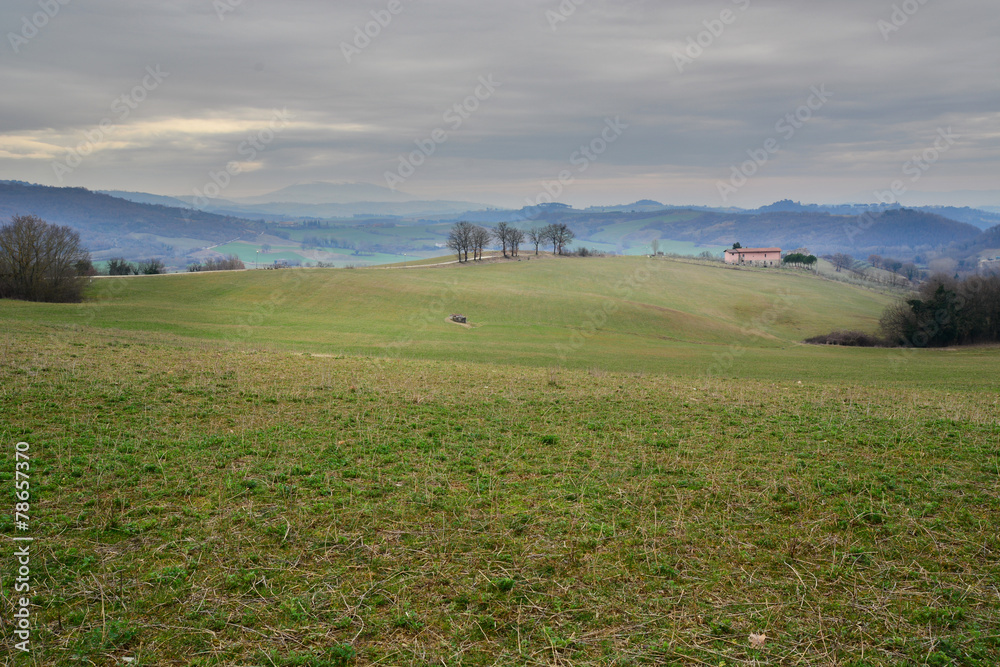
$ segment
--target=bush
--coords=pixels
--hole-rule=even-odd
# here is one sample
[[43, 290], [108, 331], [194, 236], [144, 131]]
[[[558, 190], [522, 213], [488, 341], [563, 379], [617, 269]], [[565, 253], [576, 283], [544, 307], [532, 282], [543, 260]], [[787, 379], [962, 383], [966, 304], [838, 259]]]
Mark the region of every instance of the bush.
[[138, 274], [138, 268], [126, 260], [122, 257], [116, 257], [118, 258], [113, 258], [108, 261], [108, 275], [112, 276], [129, 275]]
[[804, 342], [810, 344], [823, 345], [821, 344], [860, 347], [884, 347], [888, 345], [885, 340], [876, 336], [862, 332], [856, 331], [834, 331], [829, 334], [813, 337], [805, 340]]
[[91, 260], [89, 257], [82, 258], [75, 263], [75, 269], [78, 276], [85, 277], [92, 277], [98, 275], [98, 271], [94, 266]]
[[158, 275], [166, 272], [164, 263], [158, 259], [150, 259], [148, 260], [140, 261], [136, 268], [136, 273], [144, 275]]

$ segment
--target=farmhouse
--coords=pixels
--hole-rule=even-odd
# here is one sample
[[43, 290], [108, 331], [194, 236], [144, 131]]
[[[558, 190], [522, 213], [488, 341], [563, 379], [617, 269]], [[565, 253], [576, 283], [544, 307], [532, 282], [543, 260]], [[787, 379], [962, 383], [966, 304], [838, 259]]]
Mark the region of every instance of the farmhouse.
[[727, 249], [724, 254], [726, 264], [741, 264], [761, 266], [770, 266], [779, 265], [781, 260], [781, 248], [738, 248], [734, 249]]

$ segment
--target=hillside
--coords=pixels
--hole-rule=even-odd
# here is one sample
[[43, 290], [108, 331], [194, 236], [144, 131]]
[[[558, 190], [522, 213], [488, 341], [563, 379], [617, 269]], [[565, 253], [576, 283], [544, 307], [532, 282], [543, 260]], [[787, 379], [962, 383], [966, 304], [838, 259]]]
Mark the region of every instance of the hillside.
[[458, 215], [469, 211], [475, 204], [458, 201], [437, 201], [378, 202], [360, 201], [349, 203], [317, 203], [276, 202], [253, 204], [210, 200], [209, 204], [204, 206], [204, 210], [218, 214], [275, 220], [348, 218], [366, 216], [428, 217], [438, 215]]
[[[479, 361], [493, 359], [509, 364], [702, 374], [709, 373], [772, 377], [788, 372], [800, 377], [849, 372], [822, 363], [832, 352], [798, 343], [803, 339], [841, 327], [873, 331], [890, 297], [826, 280], [798, 270], [735, 270], [718, 264], [635, 258], [527, 258], [522, 261], [479, 266], [452, 265], [427, 269], [249, 271], [245, 273], [94, 280], [89, 307], [63, 309], [25, 304], [3, 304], [5, 319], [31, 321], [41, 317], [60, 324], [79, 324], [82, 312], [90, 326], [151, 332], [164, 331], [192, 338], [327, 354], [395, 356], [417, 359]], [[466, 329], [445, 321], [452, 312], [465, 314], [474, 327]], [[753, 355], [726, 356], [734, 347], [755, 350]], [[888, 363], [885, 353], [859, 352], [879, 359], [881, 367]], [[768, 361], [758, 369], [751, 357]]]
[[149, 256], [171, 257], [185, 254], [192, 249], [224, 242], [263, 230], [263, 225], [243, 219], [217, 215], [196, 210], [139, 203], [79, 188], [61, 188], [11, 183], [0, 183], [0, 219], [19, 214], [34, 214], [51, 223], [69, 226], [79, 231], [84, 242], [96, 259], [122, 254], [128, 257]]
[[1000, 223], [1000, 214], [987, 210], [968, 207], [944, 206], [915, 206], [905, 207], [899, 204], [873, 204], [869, 205], [859, 204], [829, 205], [803, 204], [789, 200], [785, 200], [750, 211], [743, 211], [748, 214], [758, 214], [780, 212], [796, 212], [827, 213], [832, 215], [857, 217], [862, 215], [906, 208], [936, 215], [958, 222], [965, 222], [983, 230], [987, 229]]
[[99, 191], [99, 194], [105, 194], [114, 197], [142, 204], [149, 204], [180, 208], [192, 208], [190, 203], [174, 197], [164, 196], [147, 193], [115, 190], [110, 190], [106, 191]]
[[[781, 210], [783, 202], [762, 213], [730, 212], [678, 208], [656, 209], [658, 202], [640, 201], [629, 207], [579, 210], [556, 204], [513, 211], [496, 210], [463, 211], [462, 202], [380, 202], [371, 209], [395, 211], [391, 216], [345, 220], [328, 218], [355, 209], [362, 204], [275, 203], [252, 205], [219, 201], [225, 215], [180, 207], [157, 205], [178, 201], [139, 193], [114, 192], [125, 199], [76, 188], [53, 188], [14, 182], [0, 182], [0, 218], [23, 212], [78, 229], [97, 260], [121, 254], [128, 259], [159, 257], [175, 269], [204, 258], [204, 251], [239, 254], [244, 262], [324, 263], [337, 266], [391, 263], [441, 254], [450, 222], [465, 220], [487, 225], [509, 220], [524, 228], [556, 222], [567, 224], [576, 234], [576, 245], [616, 254], [648, 254], [655, 239], [663, 252], [694, 256], [706, 251], [716, 254], [733, 244], [778, 246], [788, 249], [805, 247], [815, 254], [846, 252], [860, 258], [872, 253], [904, 260], [948, 248], [951, 256], [961, 255], [961, 249], [979, 245], [980, 228], [930, 213], [908, 209], [891, 209], [863, 215], [836, 215], [816, 210]], [[317, 184], [318, 190], [305, 185], [287, 192], [304, 198], [329, 194], [331, 184]], [[286, 216], [302, 214], [307, 218], [289, 226]]]

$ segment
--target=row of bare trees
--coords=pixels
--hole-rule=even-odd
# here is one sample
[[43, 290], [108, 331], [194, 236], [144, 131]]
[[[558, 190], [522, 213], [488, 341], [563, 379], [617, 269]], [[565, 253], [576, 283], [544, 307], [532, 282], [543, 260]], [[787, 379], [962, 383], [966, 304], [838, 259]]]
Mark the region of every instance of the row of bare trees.
[[554, 254], [562, 254], [575, 237], [573, 232], [564, 223], [555, 223], [540, 227], [533, 227], [526, 232], [507, 222], [500, 222], [492, 229], [476, 225], [466, 221], [460, 221], [452, 227], [447, 240], [448, 247], [457, 253], [459, 262], [469, 262], [468, 253], [472, 252], [474, 261], [482, 259], [484, 248], [494, 241], [500, 245], [504, 257], [517, 257], [521, 246], [527, 240], [534, 245], [536, 256], [541, 245], [552, 244]]

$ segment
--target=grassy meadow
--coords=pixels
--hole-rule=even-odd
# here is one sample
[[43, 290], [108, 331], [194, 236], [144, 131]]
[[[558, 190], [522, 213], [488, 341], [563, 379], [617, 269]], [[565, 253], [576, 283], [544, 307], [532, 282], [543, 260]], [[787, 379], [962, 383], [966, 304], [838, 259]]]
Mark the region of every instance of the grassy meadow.
[[[802, 338], [841, 327], [874, 330], [881, 309], [895, 297], [793, 271], [734, 270], [707, 263], [633, 258], [525, 260], [416, 269], [288, 270], [94, 280], [87, 302], [73, 306], [0, 302], [1, 489], [13, 508], [14, 443], [31, 444], [33, 653], [5, 657], [10, 665], [240, 665], [327, 667], [333, 665], [995, 665], [1000, 663], [1000, 350], [858, 350], [803, 346]], [[0, 559], [8, 610], [15, 561]], [[0, 533], [17, 536], [11, 512], [0, 513]], [[469, 316], [469, 328], [444, 321], [453, 311]], [[14, 644], [6, 615], [2, 627], [4, 651]]]

